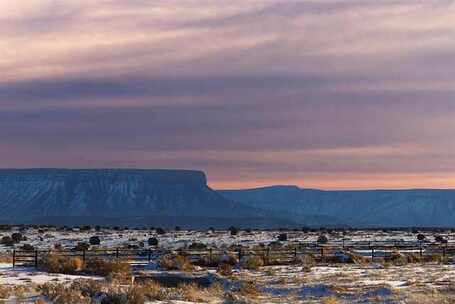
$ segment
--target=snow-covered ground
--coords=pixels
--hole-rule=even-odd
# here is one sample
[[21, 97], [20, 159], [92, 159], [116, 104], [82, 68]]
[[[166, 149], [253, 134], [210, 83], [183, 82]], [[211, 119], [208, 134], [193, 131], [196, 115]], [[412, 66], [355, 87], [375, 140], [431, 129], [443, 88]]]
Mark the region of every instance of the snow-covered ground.
[[[120, 247], [127, 244], [136, 245], [143, 241], [147, 246], [147, 241], [151, 236], [159, 239], [160, 248], [175, 249], [187, 246], [194, 242], [200, 242], [214, 248], [224, 248], [234, 245], [239, 245], [250, 247], [260, 244], [268, 244], [277, 240], [279, 234], [286, 233], [290, 242], [304, 243], [311, 242], [315, 243], [322, 232], [282, 231], [242, 231], [237, 235], [233, 236], [227, 231], [171, 231], [159, 236], [154, 230], [124, 230], [118, 231], [110, 229], [82, 231], [76, 229], [72, 231], [59, 231], [51, 229], [28, 229], [22, 232], [17, 229], [0, 232], [0, 237], [9, 236], [15, 232], [20, 232], [28, 239], [14, 246], [18, 248], [26, 242], [40, 249], [50, 249], [56, 244], [60, 244], [65, 248], [72, 248], [79, 242], [88, 242], [91, 236], [98, 236], [101, 240], [101, 246], [111, 248]], [[342, 244], [343, 242], [347, 245], [354, 242], [362, 242], [376, 244], [383, 242], [413, 242], [417, 245], [416, 233], [401, 231], [348, 231], [343, 233], [335, 231], [336, 232], [324, 233], [332, 244]], [[455, 233], [448, 232], [423, 232], [429, 241], [433, 241], [436, 235], [441, 236], [450, 243], [455, 242]], [[0, 244], [0, 251], [10, 251], [13, 247]]]
[[[451, 299], [455, 294], [455, 265], [432, 263], [418, 263], [401, 266], [393, 266], [378, 262], [363, 265], [351, 264], [321, 264], [309, 269], [296, 265], [262, 267], [258, 270], [250, 270], [235, 268], [232, 277], [224, 278], [217, 274], [215, 268], [198, 268], [198, 275], [207, 275], [217, 279], [227, 288], [237, 282], [255, 282], [261, 293], [251, 303], [326, 303], [323, 301], [339, 301], [330, 303], [419, 303], [408, 300], [418, 295], [424, 297], [437, 295]], [[188, 246], [195, 242], [202, 243], [214, 248], [226, 248], [233, 245], [240, 245], [248, 247], [275, 242], [280, 234], [286, 233], [290, 243], [299, 242], [315, 242], [322, 232], [282, 231], [243, 231], [234, 236], [226, 231], [171, 231], [159, 236], [154, 230], [124, 230], [118, 231], [109, 229], [82, 231], [78, 230], [70, 231], [28, 229], [20, 231], [26, 239], [13, 246], [0, 245], [0, 251], [4, 257], [14, 248], [19, 248], [26, 243], [40, 249], [49, 249], [59, 244], [66, 248], [73, 248], [78, 242], [88, 242], [90, 237], [97, 236], [101, 239], [101, 247], [113, 248], [144, 243], [145, 248], [150, 237], [158, 238], [160, 247], [164, 249], [176, 249]], [[1, 263], [0, 268], [0, 286], [18, 286], [35, 287], [46, 282], [59, 283], [68, 283], [78, 279], [105, 280], [101, 277], [57, 274], [51, 274], [38, 271], [33, 268], [21, 267], [12, 268], [11, 263]], [[417, 243], [417, 234], [406, 231], [348, 231], [344, 232], [326, 232], [329, 242], [335, 244], [354, 242], [413, 242]], [[136, 264], [135, 269], [143, 275], [156, 275], [163, 271], [158, 268], [156, 260], [152, 259], [151, 263]], [[436, 235], [441, 236], [450, 243], [455, 241], [451, 232], [423, 232], [428, 240], [433, 242]], [[19, 229], [1, 232], [0, 237], [10, 236]], [[435, 298], [424, 303], [439, 303], [441, 298]], [[189, 274], [176, 272], [177, 276]]]

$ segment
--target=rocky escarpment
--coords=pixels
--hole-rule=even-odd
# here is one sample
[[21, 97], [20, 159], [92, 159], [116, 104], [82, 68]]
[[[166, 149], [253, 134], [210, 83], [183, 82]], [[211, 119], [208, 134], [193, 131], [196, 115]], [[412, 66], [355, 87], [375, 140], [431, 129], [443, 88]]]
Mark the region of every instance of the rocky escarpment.
[[0, 217], [1, 221], [26, 222], [39, 218], [43, 222], [50, 218], [61, 218], [70, 217], [83, 219], [92, 218], [112, 218], [121, 219], [142, 217], [143, 218], [173, 218], [174, 223], [178, 224], [177, 217], [220, 217], [224, 218], [245, 217], [263, 217], [266, 213], [251, 207], [240, 205], [230, 201], [208, 187], [204, 172], [197, 171], [173, 170], [133, 170], [111, 169], [78, 170], [58, 169], [26, 169], [24, 170], [0, 170]]

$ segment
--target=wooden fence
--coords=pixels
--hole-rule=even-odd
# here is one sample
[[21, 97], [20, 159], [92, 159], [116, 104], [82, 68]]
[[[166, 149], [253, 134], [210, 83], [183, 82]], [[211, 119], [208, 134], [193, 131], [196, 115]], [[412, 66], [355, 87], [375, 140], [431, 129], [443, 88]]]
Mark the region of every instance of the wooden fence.
[[[240, 247], [228, 250], [212, 249], [210, 248], [201, 250], [187, 249], [175, 250], [181, 254], [196, 260], [202, 257], [206, 258], [209, 263], [218, 257], [228, 254], [239, 259], [239, 260], [246, 256], [259, 256], [270, 259], [285, 261], [292, 260], [300, 256], [310, 254], [319, 261], [329, 260], [329, 258], [348, 252], [354, 253], [373, 260], [376, 258], [388, 258], [392, 252], [412, 252], [421, 256], [438, 255], [442, 257], [455, 256], [455, 244], [424, 243], [412, 242], [380, 242], [332, 243], [323, 245], [309, 242], [305, 243], [301, 242], [284, 247], [264, 247], [251, 249]], [[52, 254], [63, 257], [78, 257], [85, 261], [88, 259], [97, 257], [111, 259], [128, 259], [148, 263], [171, 251], [158, 248], [134, 249], [115, 248], [111, 249], [95, 249], [78, 251], [72, 250], [13, 250], [12, 255], [13, 267], [20, 265], [24, 265], [38, 267], [40, 259], [52, 252]]]

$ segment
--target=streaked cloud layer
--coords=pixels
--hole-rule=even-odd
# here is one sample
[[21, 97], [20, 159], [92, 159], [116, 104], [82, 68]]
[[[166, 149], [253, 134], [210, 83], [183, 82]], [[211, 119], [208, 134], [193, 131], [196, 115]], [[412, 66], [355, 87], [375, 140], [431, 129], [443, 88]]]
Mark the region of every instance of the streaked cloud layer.
[[455, 14], [455, 2], [451, 0], [377, 0], [290, 1], [268, 0], [188, 0], [184, 1], [106, 0], [94, 1], [30, 0], [16, 1], [0, 0], [0, 167], [109, 167], [190, 168], [206, 170], [214, 187], [245, 187], [277, 183], [294, 183], [305, 187], [354, 188], [455, 187]]

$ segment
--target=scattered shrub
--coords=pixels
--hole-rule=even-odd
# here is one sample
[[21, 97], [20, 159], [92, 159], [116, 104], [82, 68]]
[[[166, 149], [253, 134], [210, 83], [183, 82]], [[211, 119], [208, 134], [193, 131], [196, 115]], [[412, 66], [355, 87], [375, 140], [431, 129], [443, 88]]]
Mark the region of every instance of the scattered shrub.
[[285, 233], [280, 234], [278, 235], [278, 239], [280, 242], [284, 242], [288, 240], [287, 234]]
[[30, 244], [26, 244], [28, 243], [24, 244], [21, 247], [22, 250], [29, 251], [34, 251], [35, 249], [35, 247]]
[[445, 240], [442, 236], [438, 235], [437, 234], [434, 238], [435, 242], [443, 243]]
[[141, 285], [140, 285], [146, 298], [149, 300], [162, 300], [160, 301], [167, 299], [168, 295], [165, 288], [162, 287], [158, 282], [154, 281], [147, 281], [147, 282]]
[[70, 260], [71, 268], [75, 270], [75, 271], [79, 271], [82, 270], [83, 266], [83, 262], [80, 258], [76, 257], [71, 259]]
[[149, 238], [148, 241], [148, 245], [151, 246], [158, 246], [159, 242], [159, 240], [157, 238], [153, 237], [151, 238]]
[[41, 258], [38, 264], [39, 269], [50, 273], [54, 273], [73, 274], [81, 270], [83, 266], [83, 262], [78, 258], [69, 258], [64, 256], [60, 256], [50, 253]]
[[143, 288], [142, 288], [139, 286], [133, 286], [135, 287], [130, 288], [127, 294], [127, 303], [130, 304], [144, 304], [146, 300], [146, 297]]
[[93, 258], [86, 261], [85, 271], [92, 274], [103, 276], [108, 276], [117, 275], [125, 277], [130, 275], [130, 265], [123, 261], [112, 261], [99, 258]]
[[78, 251], [85, 251], [89, 250], [90, 246], [88, 243], [83, 242], [79, 242], [73, 250]]
[[230, 228], [228, 229], [231, 235], [234, 235], [232, 236], [238, 235], [239, 231], [239, 229], [233, 226], [230, 226], [232, 227], [228, 227]]
[[10, 236], [3, 236], [1, 240], [1, 244], [5, 245], [6, 246], [13, 246], [14, 244], [14, 242]]
[[42, 294], [51, 300], [55, 304], [88, 304], [91, 302], [89, 297], [85, 297], [81, 294], [80, 290], [70, 287], [72, 286], [66, 287], [61, 284], [52, 284], [48, 283], [39, 287]]
[[224, 253], [219, 259], [220, 263], [228, 264], [232, 266], [236, 265], [238, 262], [238, 261], [237, 257], [233, 255], [228, 253]]
[[407, 262], [410, 263], [418, 263], [422, 262], [422, 258], [419, 254], [415, 253], [410, 252], [412, 253], [408, 253], [406, 254]]
[[160, 267], [161, 267], [167, 270], [175, 270], [186, 271], [190, 271], [194, 270], [194, 267], [190, 260], [185, 256], [174, 254], [167, 254], [160, 259], [159, 263]]
[[232, 271], [232, 266], [229, 264], [225, 263], [221, 263], [218, 267], [216, 272], [224, 276], [231, 276], [233, 272]]
[[257, 270], [261, 267], [264, 266], [264, 261], [262, 257], [258, 256], [246, 256], [242, 258], [240, 262], [241, 267], [246, 269], [253, 270]]
[[322, 298], [321, 303], [324, 304], [338, 304], [340, 303], [336, 297], [332, 296], [328, 297], [326, 297]]
[[20, 243], [22, 241], [23, 237], [21, 233], [15, 232], [17, 233], [13, 233], [11, 236], [12, 241], [15, 243]]
[[408, 263], [408, 259], [407, 258], [404, 254], [397, 252], [392, 252], [389, 259], [392, 264], [396, 266], [403, 266], [407, 264]]
[[161, 228], [157, 228], [156, 231], [156, 232], [158, 235], [162, 235], [166, 234], [166, 231], [165, 230]]
[[417, 235], [417, 240], [422, 241], [424, 241], [426, 238], [424, 234], [420, 233]]
[[94, 236], [90, 237], [89, 241], [90, 245], [100, 245], [101, 241], [99, 237], [97, 236]]
[[317, 243], [320, 244], [326, 244], [328, 243], [328, 239], [327, 236], [323, 235], [320, 235], [317, 240]]
[[178, 287], [179, 290], [182, 296], [183, 300], [187, 301], [196, 302], [200, 302], [204, 301], [204, 298], [201, 290], [197, 284], [192, 283], [190, 284], [183, 284]]
[[294, 264], [303, 266], [302, 267], [302, 270], [307, 272], [311, 271], [312, 267], [315, 267], [317, 263], [315, 257], [311, 254], [305, 254], [303, 255], [297, 256], [293, 261]]
[[115, 293], [113, 294], [108, 294], [101, 300], [101, 304], [129, 304], [127, 294], [123, 293]]
[[190, 244], [188, 248], [192, 250], [203, 250], [207, 249], [207, 245], [206, 245], [202, 243], [196, 242], [192, 242], [194, 243]]
[[245, 282], [243, 282], [237, 292], [242, 295], [244, 296], [251, 297], [257, 297], [260, 293], [259, 289], [255, 282], [249, 281]]

